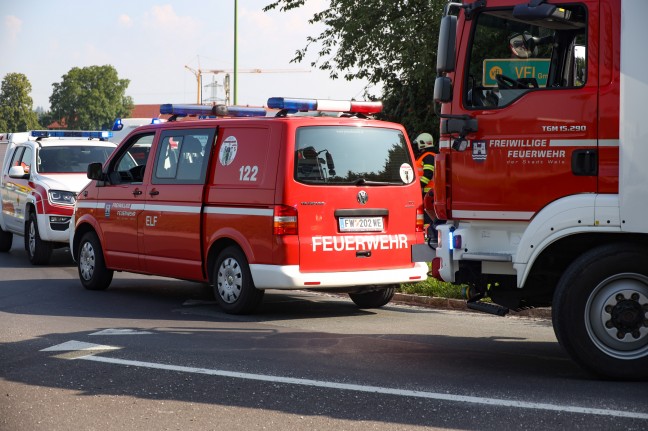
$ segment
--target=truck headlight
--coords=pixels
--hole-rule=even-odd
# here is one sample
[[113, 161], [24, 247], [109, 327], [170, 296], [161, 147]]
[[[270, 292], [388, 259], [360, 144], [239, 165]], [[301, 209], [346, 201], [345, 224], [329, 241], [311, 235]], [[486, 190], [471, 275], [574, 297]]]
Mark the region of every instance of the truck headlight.
[[73, 192], [57, 190], [49, 190], [48, 193], [49, 200], [53, 203], [59, 204], [70, 205], [74, 205], [76, 201], [76, 194]]

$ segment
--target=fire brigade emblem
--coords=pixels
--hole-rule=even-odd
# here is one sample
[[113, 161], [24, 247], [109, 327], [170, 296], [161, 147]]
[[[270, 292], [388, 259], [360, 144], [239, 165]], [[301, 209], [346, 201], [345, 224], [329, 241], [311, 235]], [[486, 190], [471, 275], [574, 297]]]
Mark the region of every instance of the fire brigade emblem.
[[487, 151], [486, 140], [480, 141], [472, 141], [472, 156], [473, 160], [478, 161], [482, 161], [486, 160], [487, 155]]
[[366, 191], [359, 191], [357, 195], [357, 199], [358, 203], [363, 204], [363, 205], [367, 203], [368, 199], [368, 195]]
[[237, 140], [234, 136], [230, 136], [225, 138], [221, 146], [219, 153], [219, 160], [222, 166], [226, 166], [232, 163], [236, 155], [238, 146]]

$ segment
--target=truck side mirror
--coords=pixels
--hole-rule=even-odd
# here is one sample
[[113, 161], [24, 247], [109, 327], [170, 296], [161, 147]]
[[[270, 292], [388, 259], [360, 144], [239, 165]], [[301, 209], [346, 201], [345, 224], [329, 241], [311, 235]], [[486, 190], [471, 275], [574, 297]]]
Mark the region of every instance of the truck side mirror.
[[437, 55], [437, 74], [441, 74], [454, 71], [455, 69], [455, 57], [456, 35], [457, 17], [452, 15], [447, 15], [442, 18], [440, 26]]
[[92, 180], [100, 180], [102, 177], [102, 163], [96, 162], [92, 163], [90, 163], [87, 168], [87, 177]]
[[435, 81], [433, 97], [434, 102], [439, 103], [449, 103], [452, 99], [452, 83], [449, 77], [443, 76], [438, 76]]
[[9, 173], [8, 174], [10, 178], [19, 179], [29, 179], [29, 173], [25, 171], [23, 167], [19, 165], [20, 166], [13, 166], [9, 169]]

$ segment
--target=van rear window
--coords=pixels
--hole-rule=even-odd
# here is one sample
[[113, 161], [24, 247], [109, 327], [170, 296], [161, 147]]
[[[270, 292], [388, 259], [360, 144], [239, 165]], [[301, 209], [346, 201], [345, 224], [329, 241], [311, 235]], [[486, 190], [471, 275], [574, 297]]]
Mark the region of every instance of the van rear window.
[[298, 128], [296, 134], [295, 165], [294, 176], [296, 181], [308, 184], [347, 185], [353, 184], [386, 185], [402, 185], [410, 183], [414, 180], [413, 165], [404, 135], [398, 129], [346, 126], [308, 126]]

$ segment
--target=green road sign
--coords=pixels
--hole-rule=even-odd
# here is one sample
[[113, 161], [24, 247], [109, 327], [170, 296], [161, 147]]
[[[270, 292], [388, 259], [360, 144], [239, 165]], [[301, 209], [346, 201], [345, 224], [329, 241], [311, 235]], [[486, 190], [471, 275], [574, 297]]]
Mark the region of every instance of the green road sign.
[[535, 78], [539, 86], [543, 87], [546, 85], [550, 63], [550, 59], [484, 59], [483, 64], [483, 86], [498, 86], [495, 78], [498, 73], [514, 79], [529, 78]]

